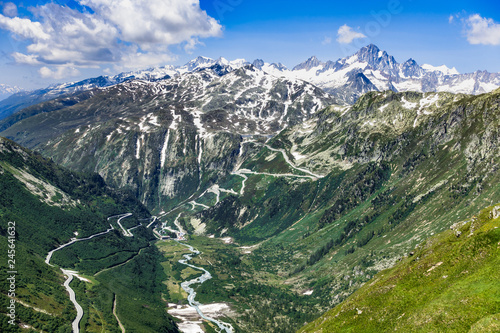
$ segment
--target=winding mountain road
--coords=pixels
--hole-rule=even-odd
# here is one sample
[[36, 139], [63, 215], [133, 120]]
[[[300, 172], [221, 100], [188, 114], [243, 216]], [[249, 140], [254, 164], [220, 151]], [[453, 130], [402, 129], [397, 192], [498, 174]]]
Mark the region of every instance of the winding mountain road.
[[[132, 216], [132, 213], [127, 213], [122, 215], [116, 216], [114, 217], [119, 217], [117, 221], [117, 223], [123, 231], [124, 236], [128, 237], [132, 237], [133, 235], [126, 229], [122, 226], [121, 221], [123, 219]], [[107, 219], [109, 220], [111, 217]]]
[[49, 251], [49, 252], [46, 258], [45, 263], [49, 265], [50, 266], [54, 267], [54, 265], [50, 264], [51, 256], [52, 258], [53, 253], [64, 248], [65, 247], [70, 245], [76, 242], [82, 241], [89, 240], [95, 237], [106, 234], [115, 229], [114, 228], [111, 224], [110, 229], [106, 230], [106, 231], [95, 234], [85, 238], [82, 238], [78, 239], [74, 238], [69, 242], [60, 246], [57, 248], [53, 250]]
[[[63, 285], [68, 292], [70, 300], [74, 305], [77, 311], [77, 315], [75, 319], [72, 323], [72, 329], [74, 333], [79, 333], [79, 325], [84, 313], [83, 309], [79, 303], [77, 302], [76, 297], [74, 290], [69, 286], [75, 276], [78, 278], [78, 272], [64, 269], [60, 268], [63, 274], [67, 276], [67, 278]], [[49, 251], [45, 259], [45, 263], [50, 266], [55, 267], [50, 261], [54, 253], [68, 246], [77, 242], [90, 240], [91, 239], [108, 233], [115, 229], [110, 223], [110, 228], [103, 232], [97, 233], [88, 237], [84, 238], [74, 238], [69, 242], [62, 245], [53, 250]], [[123, 218], [129, 217], [133, 213], [128, 213], [124, 214], [108, 217], [107, 221], [108, 219], [119, 217], [118, 223], [124, 231], [126, 237], [128, 233], [133, 236], [130, 232], [132, 228], [126, 231], [119, 222]]]
[[277, 149], [270, 146], [266, 144], [262, 145], [272, 151], [277, 152], [281, 152], [287, 164], [294, 169], [309, 174], [311, 179], [317, 179], [325, 177], [322, 175], [315, 174], [308, 170], [303, 168], [300, 168], [294, 165], [290, 160], [285, 150], [281, 149]]
[[74, 290], [69, 286], [74, 277], [76, 273], [77, 272], [66, 270], [65, 270], [61, 268], [61, 271], [68, 277], [66, 281], [65, 281], [63, 285], [66, 289], [68, 291], [71, 302], [74, 304], [77, 311], [77, 315], [75, 319], [72, 323], [72, 326], [73, 332], [78, 333], [79, 331], [79, 324], [84, 314], [83, 308], [80, 305], [76, 300], [76, 296]]

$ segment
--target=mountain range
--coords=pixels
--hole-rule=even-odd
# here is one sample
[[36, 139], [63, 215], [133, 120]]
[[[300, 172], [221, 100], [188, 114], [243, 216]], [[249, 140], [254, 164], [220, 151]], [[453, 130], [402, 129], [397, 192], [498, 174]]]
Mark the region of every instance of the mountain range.
[[[120, 317], [127, 330], [147, 331], [153, 317], [163, 309], [184, 306], [187, 296], [180, 283], [199, 276], [199, 271], [178, 262], [187, 249], [172, 241], [151, 242], [153, 226], [157, 235], [176, 228], [188, 234], [188, 243], [202, 252], [192, 263], [209, 271], [214, 278], [196, 287], [197, 302], [229, 305], [230, 310], [219, 315], [238, 332], [294, 332], [307, 323], [306, 331], [367, 327], [381, 331], [382, 318], [409, 320], [389, 327], [405, 329], [417, 326], [423, 331], [440, 330], [439, 317], [458, 321], [463, 329], [487, 327], [498, 312], [498, 301], [475, 292], [471, 304], [480, 304], [482, 296], [489, 306], [475, 307], [465, 320], [441, 312], [448, 302], [436, 303], [440, 311], [427, 311], [424, 320], [411, 311], [404, 318], [398, 309], [411, 307], [396, 302], [402, 294], [390, 293], [395, 305], [385, 314], [379, 294], [396, 286], [414, 285], [416, 277], [406, 271], [442, 272], [428, 256], [437, 260], [444, 255], [429, 237], [455, 227], [444, 243], [456, 243], [460, 254], [446, 259], [458, 266], [462, 255], [474, 262], [496, 244], [498, 217], [485, 218], [500, 201], [499, 147], [500, 92], [497, 73], [458, 74], [454, 69], [420, 66], [411, 60], [401, 64], [371, 44], [350, 57], [325, 64], [314, 57], [290, 70], [281, 65], [200, 57], [179, 68], [167, 67], [98, 78], [13, 96], [1, 102], [0, 135], [9, 139], [2, 139], [0, 179], [13, 188], [3, 196], [20, 193], [26, 197], [4, 202], [3, 211], [18, 210], [12, 219], [23, 219], [16, 202], [39, 200], [45, 210], [47, 205], [62, 215], [77, 209], [93, 211], [91, 229], [82, 231], [85, 235], [108, 226], [102, 216], [123, 209], [147, 218], [150, 211], [160, 223], [148, 223], [133, 240], [117, 232], [87, 253], [84, 246], [62, 252], [54, 258], [56, 264], [83, 272], [91, 282], [78, 284], [80, 299], [86, 302], [88, 316], [80, 323], [88, 332], [116, 329]], [[50, 221], [42, 230], [41, 246], [36, 248], [37, 263], [47, 250], [70, 239], [73, 223], [56, 231], [56, 240], [46, 236]], [[494, 261], [487, 261], [472, 272], [475, 280], [482, 266], [493, 277], [499, 273]], [[467, 287], [469, 275], [450, 269], [450, 280]], [[68, 182], [78, 189], [90, 181], [94, 194], [71, 193]], [[489, 210], [480, 214], [481, 223], [461, 224], [486, 206]], [[431, 280], [424, 292], [438, 296], [442, 288]], [[168, 316], [161, 319], [166, 331], [177, 331]], [[27, 225], [36, 228], [38, 222], [32, 218]], [[207, 322], [203, 323], [204, 330], [215, 329]], [[378, 320], [373, 326], [365, 313]], [[135, 278], [145, 285], [135, 285]]]
[[259, 58], [250, 63], [243, 59], [229, 61], [222, 57], [215, 60], [200, 56], [181, 66], [166, 66], [131, 72], [126, 72], [113, 76], [102, 76], [81, 81], [61, 84], [29, 92], [18, 92], [18, 89], [10, 88], [6, 92], [13, 95], [6, 99], [0, 101], [0, 119], [24, 108], [65, 94], [110, 86], [131, 80], [139, 80], [154, 82], [205, 69], [210, 67], [215, 69], [220, 76], [239, 68], [250, 65], [273, 76], [290, 80], [302, 80], [313, 84], [330, 94], [340, 102], [352, 104], [363, 94], [370, 91], [378, 91], [391, 90], [397, 92], [409, 91], [430, 92], [444, 92], [478, 94], [492, 91], [500, 86], [500, 73], [491, 73], [479, 70], [472, 73], [461, 74], [454, 68], [424, 64], [420, 66], [416, 61], [410, 58], [403, 63], [398, 63], [394, 57], [371, 43], [352, 55], [335, 61], [322, 62], [314, 56], [290, 70], [280, 63], [267, 63]]
[[2, 100], [14, 94], [22, 91], [22, 89], [18, 87], [14, 86], [10, 86], [5, 84], [0, 84], [0, 100]]

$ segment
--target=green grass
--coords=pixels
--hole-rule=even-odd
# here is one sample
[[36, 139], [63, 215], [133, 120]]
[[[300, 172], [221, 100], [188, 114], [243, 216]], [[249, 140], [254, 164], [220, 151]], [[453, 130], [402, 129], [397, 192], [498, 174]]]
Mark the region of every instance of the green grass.
[[480, 212], [478, 216], [458, 229], [461, 234], [458, 238], [455, 231], [449, 230], [431, 238], [415, 249], [412, 254], [393, 268], [379, 273], [371, 280], [345, 301], [314, 322], [303, 328], [300, 332], [387, 332], [391, 331], [416, 332], [439, 332], [496, 331], [498, 327], [498, 315], [500, 311], [500, 286], [497, 279], [500, 274], [500, 218], [493, 220], [489, 218], [491, 207]]

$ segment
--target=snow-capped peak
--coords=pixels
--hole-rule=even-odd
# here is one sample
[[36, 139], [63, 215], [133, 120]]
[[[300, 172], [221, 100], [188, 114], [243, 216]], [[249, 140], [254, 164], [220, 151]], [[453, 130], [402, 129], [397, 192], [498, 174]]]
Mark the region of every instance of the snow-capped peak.
[[259, 69], [263, 69], [262, 68], [265, 64], [265, 62], [261, 59], [255, 59], [252, 64], [255, 67]]
[[[311, 83], [345, 103], [354, 103], [364, 92], [375, 90], [382, 91], [386, 90], [401, 91], [443, 91], [459, 93], [477, 94], [492, 91], [500, 86], [500, 73], [479, 72], [466, 74], [460, 74], [454, 67], [425, 65], [421, 66], [411, 58], [403, 63], [399, 63], [390, 55], [371, 43], [350, 56], [333, 61], [322, 62], [314, 56], [296, 66], [291, 71], [281, 64], [267, 63], [260, 59], [254, 60], [253, 65], [257, 70], [278, 78], [285, 78], [291, 81], [300, 80]], [[126, 81], [138, 79], [151, 82], [169, 80], [185, 73], [201, 71], [209, 68], [219, 77], [250, 64], [244, 59], [238, 59], [230, 61], [222, 57], [216, 60], [200, 56], [180, 67], [166, 66], [141, 71], [122, 73], [112, 77], [107, 76], [89, 79], [75, 83], [68, 83], [49, 88], [51, 92], [48, 98], [68, 92], [81, 91], [101, 87], [106, 87]]]
[[211, 65], [215, 62], [213, 59], [207, 57], [199, 56], [198, 57], [190, 61], [182, 67], [186, 67], [188, 71], [193, 71], [193, 70], [198, 68], [207, 67]]
[[23, 91], [24, 90], [16, 86], [10, 86], [5, 84], [1, 84], [0, 82], [0, 100], [4, 99], [13, 94]]
[[438, 66], [434, 66], [427, 64], [423, 64], [421, 67], [425, 70], [429, 72], [438, 71], [444, 74], [445, 75], [456, 75], [460, 74], [456, 68], [454, 67], [450, 69], [445, 65]]
[[236, 69], [236, 68], [240, 68], [244, 66], [250, 64], [246, 60], [242, 58], [243, 59], [236, 59], [229, 62], [230, 66]]
[[230, 62], [226, 59], [223, 57], [219, 57], [216, 61], [217, 64], [224, 66], [229, 66], [230, 64]]

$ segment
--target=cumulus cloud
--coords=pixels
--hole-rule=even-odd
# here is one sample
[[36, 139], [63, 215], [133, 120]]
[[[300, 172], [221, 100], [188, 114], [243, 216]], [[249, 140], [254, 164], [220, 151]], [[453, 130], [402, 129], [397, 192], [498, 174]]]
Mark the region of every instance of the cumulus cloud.
[[0, 28], [11, 31], [19, 37], [23, 39], [34, 40], [48, 40], [51, 36], [45, 32], [43, 26], [38, 22], [33, 22], [28, 19], [23, 19], [18, 17], [10, 18], [6, 16], [0, 14]]
[[79, 70], [73, 67], [63, 66], [59, 66], [57, 67], [53, 70], [45, 66], [39, 69], [39, 72], [42, 78], [60, 79], [72, 76], [77, 76], [81, 73], [80, 72]]
[[8, 17], [14, 17], [18, 15], [17, 7], [14, 3], [10, 2], [8, 2], [3, 5], [3, 15], [4, 15]]
[[352, 28], [345, 24], [338, 29], [338, 36], [337, 41], [342, 44], [350, 44], [354, 39], [365, 38], [367, 37], [362, 33], [352, 30]]
[[100, 17], [116, 26], [120, 32], [121, 39], [135, 43], [145, 50], [160, 44], [174, 45], [198, 37], [220, 36], [221, 32], [221, 27], [214, 18], [209, 17], [206, 13], [200, 9], [198, 0], [125, 0], [80, 0], [81, 4], [92, 8]]
[[113, 65], [117, 67], [138, 68], [157, 65], [172, 60], [173, 56], [168, 48], [173, 45], [182, 45], [187, 52], [201, 44], [200, 38], [214, 37], [222, 35], [222, 28], [219, 23], [200, 8], [199, 0], [77, 0], [78, 4], [88, 9], [80, 11], [53, 3], [31, 8], [34, 19], [17, 17], [17, 7], [7, 13], [4, 5], [4, 15], [0, 14], [0, 29], [11, 31], [16, 38], [29, 41], [25, 54], [18, 52], [12, 55], [18, 64], [45, 65], [39, 72], [44, 77], [61, 78], [65, 75], [70, 76], [76, 74], [75, 67], [93, 67], [101, 65]]
[[120, 62], [114, 65], [115, 70], [127, 70], [140, 68], [144, 68], [149, 66], [153, 66], [157, 65], [171, 61], [175, 59], [170, 53], [156, 52], [141, 52], [138, 47], [132, 46], [124, 53]]
[[479, 14], [475, 14], [468, 17], [465, 21], [465, 32], [467, 39], [470, 44], [500, 45], [500, 24], [496, 23], [493, 19], [489, 18], [482, 18]]

